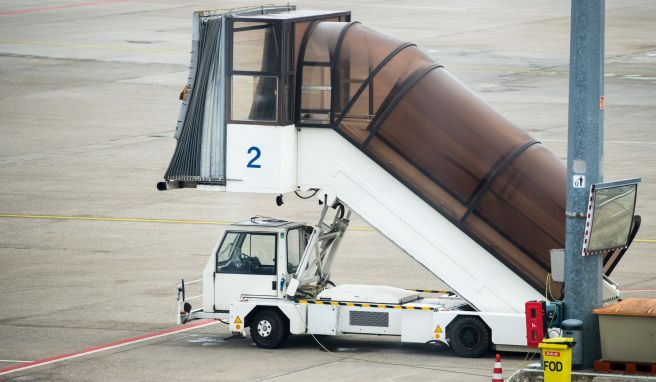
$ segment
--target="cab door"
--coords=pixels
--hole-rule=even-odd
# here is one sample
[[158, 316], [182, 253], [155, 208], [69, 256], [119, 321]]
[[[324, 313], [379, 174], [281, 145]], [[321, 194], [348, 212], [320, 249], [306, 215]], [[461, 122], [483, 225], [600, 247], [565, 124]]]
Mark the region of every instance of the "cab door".
[[228, 311], [230, 303], [240, 300], [242, 295], [261, 296], [265, 297], [277, 296], [277, 234], [261, 232], [226, 232], [217, 253], [217, 259], [215, 277], [215, 310], [222, 311]]

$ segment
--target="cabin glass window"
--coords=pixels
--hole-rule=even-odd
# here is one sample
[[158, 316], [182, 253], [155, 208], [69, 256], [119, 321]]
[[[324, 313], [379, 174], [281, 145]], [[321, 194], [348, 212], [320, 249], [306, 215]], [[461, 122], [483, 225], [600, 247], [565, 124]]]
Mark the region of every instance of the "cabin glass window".
[[296, 272], [302, 255], [305, 249], [305, 239], [303, 230], [300, 227], [295, 229], [289, 230], [287, 236], [287, 272], [291, 274]]
[[[220, 269], [224, 265], [229, 261], [233, 254], [236, 243], [236, 239], [238, 238], [238, 234], [230, 232], [226, 234], [219, 249], [217, 253], [217, 263]], [[219, 269], [216, 270], [219, 271]]]
[[217, 253], [217, 273], [236, 273], [266, 275], [276, 275], [276, 234], [246, 233], [227, 233]]
[[281, 33], [272, 23], [256, 22], [234, 22], [232, 32], [231, 93], [231, 119], [235, 121], [248, 121], [271, 122], [278, 121], [278, 93], [281, 53]]
[[233, 71], [266, 72], [277, 71], [279, 59], [279, 54], [277, 44], [278, 36], [275, 35], [275, 30], [271, 23], [239, 22], [234, 22], [233, 45]]
[[246, 121], [277, 121], [277, 93], [278, 79], [274, 76], [244, 75], [233, 75], [232, 80], [232, 119]]

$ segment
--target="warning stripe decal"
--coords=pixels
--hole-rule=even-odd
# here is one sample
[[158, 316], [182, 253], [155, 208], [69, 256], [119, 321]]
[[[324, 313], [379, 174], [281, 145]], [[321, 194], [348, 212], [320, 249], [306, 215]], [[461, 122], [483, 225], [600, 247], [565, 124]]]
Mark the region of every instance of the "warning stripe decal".
[[330, 305], [337, 306], [359, 307], [370, 308], [391, 309], [412, 310], [418, 310], [431, 311], [434, 309], [430, 307], [412, 306], [396, 305], [382, 304], [360, 303], [351, 302], [333, 301], [309, 300], [303, 299], [299, 299], [296, 303], [303, 304]]

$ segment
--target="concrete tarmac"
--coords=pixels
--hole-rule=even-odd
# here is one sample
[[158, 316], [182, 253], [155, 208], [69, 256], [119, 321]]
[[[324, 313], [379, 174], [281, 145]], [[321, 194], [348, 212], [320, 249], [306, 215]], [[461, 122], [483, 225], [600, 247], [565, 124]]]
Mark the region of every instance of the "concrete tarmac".
[[[145, 334], [175, 326], [175, 288], [180, 278], [197, 279], [225, 223], [259, 214], [314, 223], [320, 210], [316, 202], [287, 195], [283, 207], [276, 207], [273, 195], [226, 194], [189, 190], [156, 192], [155, 185], [163, 176], [175, 146], [173, 134], [179, 111], [178, 95], [186, 81], [190, 52], [192, 11], [250, 5], [239, 1], [24, 0], [0, 2], [0, 197], [0, 369]], [[389, 1], [306, 1], [295, 2], [302, 9], [351, 9], [354, 20], [417, 44], [499, 111], [565, 159], [566, 149], [570, 1], [445, 1], [419, 0], [408, 3]], [[307, 336], [293, 337], [285, 349], [269, 351], [256, 348], [250, 339], [232, 338], [221, 323], [0, 376], [14, 381], [235, 380], [398, 380], [481, 381], [491, 379], [493, 358], [460, 359], [447, 349], [424, 345], [402, 345], [394, 338], [369, 337], [319, 338], [329, 352]], [[656, 8], [652, 0], [607, 2], [606, 29], [606, 90], [604, 174], [606, 181], [640, 176], [637, 213], [644, 219], [638, 238], [612, 276], [630, 296], [656, 298], [656, 137], [652, 124], [656, 117]], [[335, 282], [382, 284], [413, 288], [443, 288], [443, 284], [375, 230], [349, 230], [334, 268]], [[505, 377], [528, 362], [525, 354], [503, 353]], [[351, 225], [369, 227], [358, 216]]]

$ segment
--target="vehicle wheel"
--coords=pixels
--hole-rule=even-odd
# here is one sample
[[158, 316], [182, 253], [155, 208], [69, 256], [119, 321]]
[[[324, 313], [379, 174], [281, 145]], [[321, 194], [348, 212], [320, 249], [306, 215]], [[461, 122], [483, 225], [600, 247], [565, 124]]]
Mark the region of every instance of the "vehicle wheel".
[[287, 321], [279, 312], [268, 309], [257, 312], [251, 321], [250, 326], [251, 335], [255, 343], [259, 347], [269, 349], [279, 348], [285, 344], [289, 336], [289, 328], [287, 324]]
[[447, 337], [450, 346], [457, 356], [468, 358], [475, 358], [483, 356], [490, 348], [491, 344], [491, 334], [488, 328], [480, 318], [472, 316], [460, 316], [450, 323], [447, 329]]

